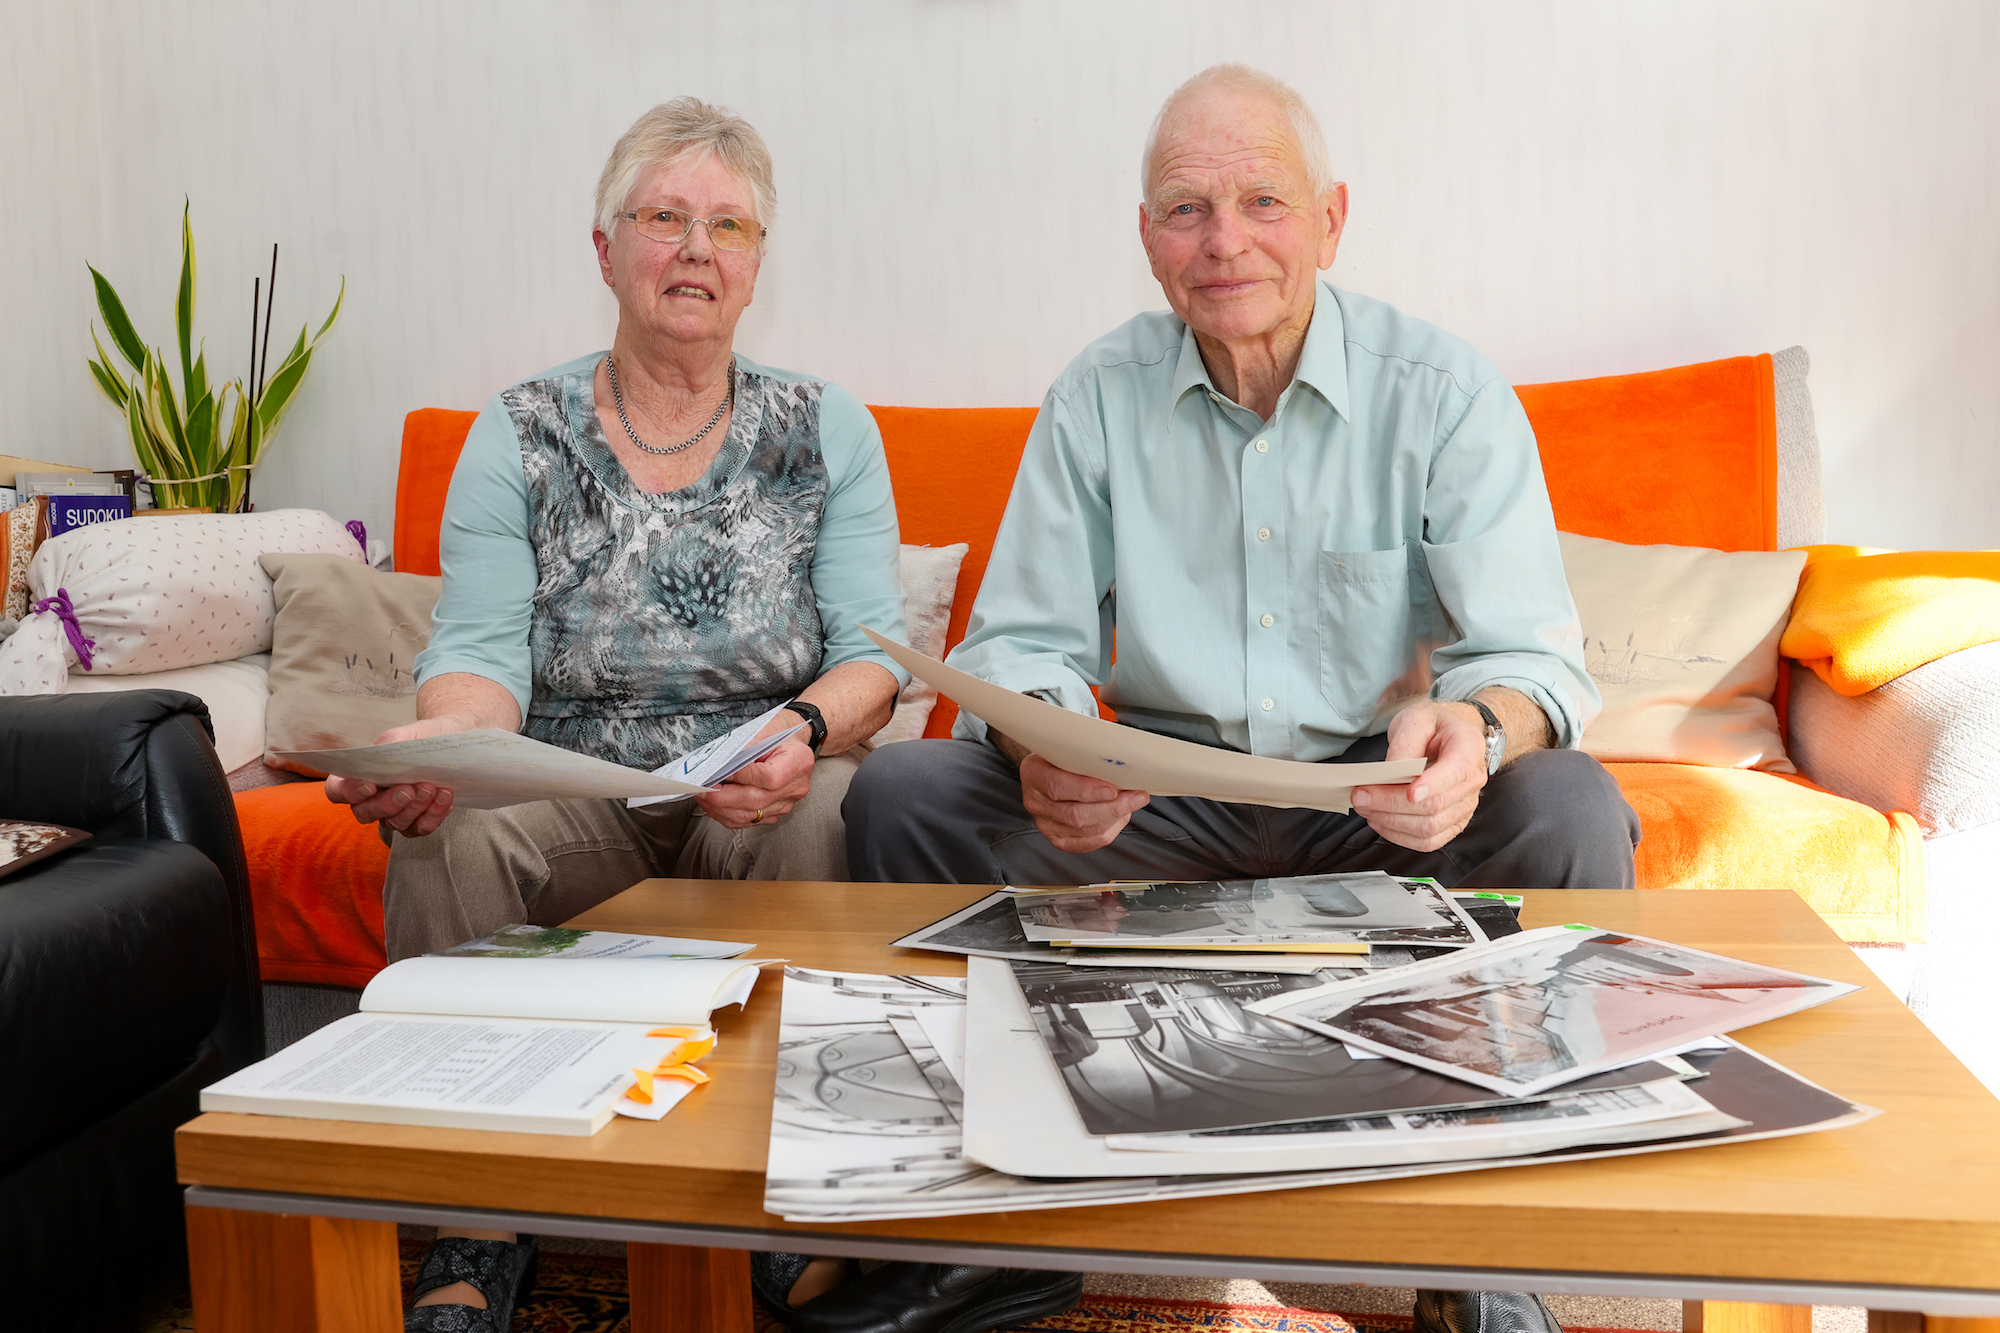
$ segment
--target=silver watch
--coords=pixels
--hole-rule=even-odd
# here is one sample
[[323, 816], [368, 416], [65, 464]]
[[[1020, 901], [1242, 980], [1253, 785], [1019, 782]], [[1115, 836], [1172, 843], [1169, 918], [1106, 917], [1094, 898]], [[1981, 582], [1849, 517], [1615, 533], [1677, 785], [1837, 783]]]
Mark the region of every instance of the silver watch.
[[1466, 703], [1477, 709], [1484, 721], [1484, 734], [1487, 774], [1491, 776], [1498, 771], [1505, 759], [1507, 747], [1507, 738], [1503, 726], [1495, 713], [1486, 705], [1476, 699], [1465, 699]]

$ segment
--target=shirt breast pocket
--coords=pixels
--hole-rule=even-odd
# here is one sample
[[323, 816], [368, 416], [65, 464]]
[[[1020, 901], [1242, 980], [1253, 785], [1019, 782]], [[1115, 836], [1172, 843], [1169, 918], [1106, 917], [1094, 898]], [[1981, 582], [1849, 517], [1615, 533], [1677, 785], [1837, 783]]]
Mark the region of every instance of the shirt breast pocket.
[[1401, 546], [1388, 550], [1349, 552], [1322, 551], [1319, 555], [1318, 621], [1321, 655], [1321, 687], [1324, 698], [1338, 717], [1355, 724], [1371, 721], [1405, 670], [1411, 653], [1412, 628], [1407, 551]]

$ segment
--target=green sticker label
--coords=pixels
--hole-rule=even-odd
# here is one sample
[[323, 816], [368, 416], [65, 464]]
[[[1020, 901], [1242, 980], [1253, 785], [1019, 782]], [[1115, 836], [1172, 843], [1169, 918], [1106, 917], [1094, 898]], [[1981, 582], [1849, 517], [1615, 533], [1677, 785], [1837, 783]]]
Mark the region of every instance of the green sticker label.
[[1577, 923], [1565, 923], [1563, 928], [1574, 930], [1593, 930], [1596, 928], [1587, 924]]

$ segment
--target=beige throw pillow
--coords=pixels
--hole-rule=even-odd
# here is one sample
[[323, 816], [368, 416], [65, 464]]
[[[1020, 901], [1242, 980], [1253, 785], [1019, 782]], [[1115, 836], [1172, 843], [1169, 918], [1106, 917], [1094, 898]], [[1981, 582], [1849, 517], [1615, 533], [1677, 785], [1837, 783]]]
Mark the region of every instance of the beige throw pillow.
[[381, 572], [338, 556], [315, 554], [264, 554], [259, 563], [275, 582], [276, 619], [273, 627], [269, 698], [265, 728], [265, 763], [318, 777], [320, 772], [272, 758], [272, 752], [367, 745], [384, 730], [416, 721], [415, 657], [428, 644], [432, 612], [443, 584], [440, 577]]
[[[901, 546], [900, 567], [905, 594], [905, 615], [909, 646], [922, 654], [942, 658], [958, 573], [969, 547], [964, 542], [942, 547]], [[900, 693], [891, 720], [870, 739], [877, 745], [921, 737], [937, 699], [936, 689], [913, 677]]]
[[1581, 622], [1586, 667], [1603, 695], [1604, 709], [1585, 731], [1580, 748], [1601, 760], [1682, 763], [1794, 773], [1781, 744], [1773, 701], [1779, 666], [1778, 646], [1807, 557], [1804, 552], [1735, 552], [1667, 545], [1635, 546], [1559, 532], [1562, 558]]

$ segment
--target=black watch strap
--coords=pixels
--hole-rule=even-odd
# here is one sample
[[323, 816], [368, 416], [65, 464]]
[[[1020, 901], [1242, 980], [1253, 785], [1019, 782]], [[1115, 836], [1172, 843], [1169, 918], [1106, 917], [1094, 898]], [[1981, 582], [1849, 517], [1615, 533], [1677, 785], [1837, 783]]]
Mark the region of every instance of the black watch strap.
[[1489, 776], [1498, 770], [1505, 757], [1506, 745], [1506, 734], [1499, 718], [1487, 705], [1475, 698], [1462, 700], [1476, 709], [1482, 717], [1485, 728], [1487, 767]]
[[815, 705], [801, 700], [795, 700], [787, 705], [788, 709], [804, 719], [808, 728], [808, 746], [817, 756], [828, 735], [828, 728], [822, 713]]

